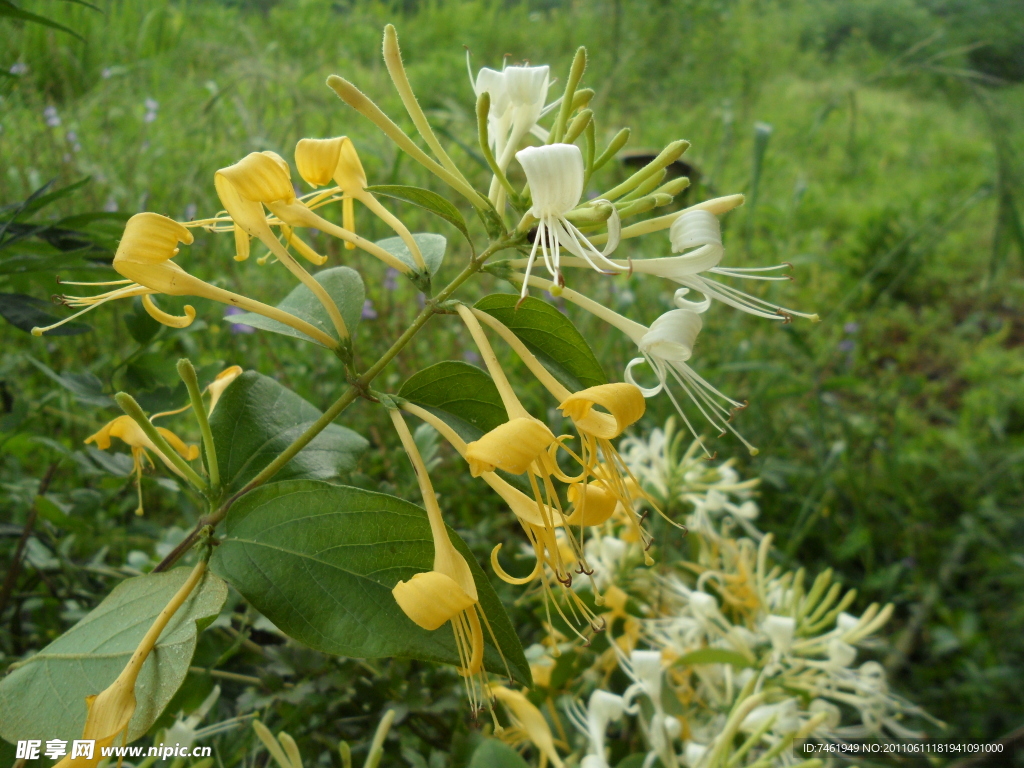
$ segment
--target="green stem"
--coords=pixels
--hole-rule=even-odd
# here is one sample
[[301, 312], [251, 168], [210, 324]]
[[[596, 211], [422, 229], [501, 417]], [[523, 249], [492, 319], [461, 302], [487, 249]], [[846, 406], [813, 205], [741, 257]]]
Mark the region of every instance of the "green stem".
[[[244, 494], [267, 482], [343, 412], [359, 396], [368, 392], [369, 385], [401, 351], [453, 293], [474, 274], [479, 272], [489, 258], [499, 251], [515, 246], [526, 237], [520, 234], [491, 244], [485, 251], [470, 260], [469, 264], [441, 291], [432, 299], [428, 301], [409, 326], [380, 358], [360, 376], [352, 381], [350, 387], [309, 427], [269, 464], [241, 489], [226, 500], [220, 507], [201, 518], [187, 537], [154, 568], [154, 572], [163, 571], [170, 567], [192, 546], [203, 527], [216, 525], [224, 519], [233, 503]], [[138, 409], [137, 403], [127, 395], [123, 396], [129, 399]]]
[[206, 455], [210, 483], [215, 491], [220, 488], [220, 482], [219, 465], [213, 436], [196, 373], [192, 364], [187, 358], [183, 358], [176, 364], [179, 375], [186, 385], [196, 418], [199, 425]]
[[115, 394], [115, 399], [124, 412], [134, 420], [168, 461], [173, 464], [190, 483], [205, 495], [209, 495], [209, 486], [177, 453], [155, 427], [132, 396], [123, 392]]

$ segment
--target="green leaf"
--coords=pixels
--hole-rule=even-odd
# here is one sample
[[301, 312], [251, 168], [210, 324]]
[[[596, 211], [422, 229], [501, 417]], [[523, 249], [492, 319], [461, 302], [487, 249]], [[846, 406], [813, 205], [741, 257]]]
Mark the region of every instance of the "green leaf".
[[[58, 322], [61, 318], [51, 313], [52, 305], [40, 299], [27, 295], [15, 293], [0, 293], [0, 314], [7, 322], [25, 332], [31, 332], [33, 327], [45, 327]], [[80, 323], [67, 323], [44, 334], [50, 336], [66, 336], [82, 334], [91, 330], [90, 326]]]
[[[0, 684], [0, 736], [11, 742], [26, 739], [60, 739], [68, 741], [81, 738], [86, 716], [85, 696], [98, 694], [114, 681], [155, 619], [188, 577], [191, 568], [178, 568], [168, 572], [137, 577], [121, 582], [96, 608], [63, 635], [26, 661], [16, 664]], [[128, 727], [128, 742], [138, 739], [150, 728], [185, 679], [196, 645], [198, 633], [218, 615], [228, 593], [223, 580], [209, 572], [168, 624], [141, 671], [136, 686], [138, 707]]]
[[460, 212], [452, 203], [442, 196], [432, 191], [414, 186], [396, 185], [377, 185], [368, 187], [366, 191], [411, 203], [435, 214], [452, 224], [466, 237], [467, 241], [472, 242], [465, 219]]
[[730, 664], [737, 668], [751, 667], [752, 663], [741, 653], [727, 649], [713, 648], [703, 648], [683, 655], [675, 660], [675, 665], [688, 666], [703, 664]]
[[150, 341], [162, 327], [160, 323], [152, 318], [144, 309], [140, 297], [136, 297], [133, 301], [132, 310], [124, 315], [124, 320], [131, 336], [138, 344], [143, 345]]
[[103, 382], [90, 372], [78, 373], [65, 372], [58, 374], [47, 366], [31, 357], [26, 356], [30, 363], [52, 380], [74, 394], [77, 401], [83, 404], [98, 407], [114, 407], [113, 398], [103, 392]]
[[478, 301], [475, 306], [496, 318], [516, 334], [556, 379], [573, 392], [593, 386], [607, 383], [607, 377], [588, 343], [572, 322], [552, 305], [535, 297], [528, 297], [516, 308], [520, 296], [511, 294], [492, 294]]
[[[360, 320], [365, 297], [364, 285], [360, 276], [355, 270], [343, 266], [324, 270], [313, 275], [314, 279], [323, 286], [337, 305], [349, 332], [353, 333]], [[278, 304], [278, 308], [306, 321], [337, 340], [338, 335], [330, 318], [320, 302], [305, 285], [299, 284]], [[313, 338], [284, 324], [255, 313], [242, 313], [230, 316], [230, 323], [246, 325], [318, 344]]]
[[[390, 592], [396, 583], [433, 568], [433, 543], [425, 510], [394, 496], [315, 481], [287, 481], [259, 487], [239, 499], [228, 513], [225, 535], [213, 558], [212, 567], [283, 632], [318, 651], [347, 656], [369, 658], [401, 656], [457, 665], [458, 656], [450, 623], [431, 633], [419, 627], [403, 613]], [[447, 529], [454, 546], [466, 557], [476, 582], [481, 605], [514, 677], [528, 685], [532, 678], [521, 645], [499, 599], [465, 543], [453, 530]], [[485, 666], [502, 675], [506, 670], [485, 628]]]
[[508, 416], [494, 382], [486, 371], [462, 361], [442, 361], [417, 372], [404, 383], [398, 393], [399, 397], [424, 407], [445, 420], [468, 442], [495, 428], [508, 420]]
[[[318, 409], [274, 380], [255, 371], [245, 371], [225, 390], [210, 418], [222, 479], [228, 492], [239, 490], [322, 415]], [[331, 423], [274, 476], [276, 481], [294, 478], [329, 479], [352, 469], [369, 443], [350, 429]]]
[[[412, 235], [419, 248], [428, 272], [432, 276], [436, 274], [442, 264], [446, 250], [447, 240], [443, 235], [429, 233], [416, 233]], [[419, 269], [408, 248], [400, 237], [391, 237], [376, 242], [376, 244], [416, 270]]]
[[530, 768], [525, 760], [511, 747], [496, 738], [488, 738], [481, 742], [474, 752], [468, 768]]

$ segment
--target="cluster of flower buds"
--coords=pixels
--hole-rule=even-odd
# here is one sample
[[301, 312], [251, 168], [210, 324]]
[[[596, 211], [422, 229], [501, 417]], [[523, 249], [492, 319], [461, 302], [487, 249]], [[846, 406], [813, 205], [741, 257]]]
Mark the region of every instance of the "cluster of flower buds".
[[[645, 440], [631, 438], [622, 453], [649, 496], [670, 508], [673, 502], [690, 507], [696, 556], [654, 573], [635, 569], [642, 557], [642, 544], [614, 517], [601, 526], [599, 575], [605, 594], [606, 643], [593, 645], [589, 667], [569, 680], [553, 680], [558, 645], [529, 648], [535, 681], [551, 702], [546, 719], [532, 702], [512, 704], [509, 693], [500, 698], [514, 724], [534, 723], [530, 728], [511, 729], [501, 736], [514, 745], [533, 745], [539, 754], [546, 753], [552, 730], [563, 732], [558, 707], [581, 734], [574, 755], [585, 768], [608, 768], [609, 729], [638, 736], [646, 752], [646, 764], [708, 768], [750, 765], [820, 765], [820, 761], [803, 759], [798, 743], [808, 740], [839, 743], [862, 738], [923, 738], [908, 726], [908, 719], [930, 720], [928, 714], [889, 691], [883, 666], [872, 659], [856, 663], [861, 650], [878, 646], [874, 636], [890, 618], [893, 606], [869, 605], [859, 617], [848, 612], [856, 596], [855, 590], [844, 592], [828, 570], [807, 584], [804, 570], [788, 571], [770, 564], [772, 535], [762, 535], [749, 523], [757, 514], [750, 481], [742, 481], [731, 465], [695, 461], [696, 442], [683, 452], [671, 422]], [[618, 669], [624, 674], [625, 687], [612, 676]]]

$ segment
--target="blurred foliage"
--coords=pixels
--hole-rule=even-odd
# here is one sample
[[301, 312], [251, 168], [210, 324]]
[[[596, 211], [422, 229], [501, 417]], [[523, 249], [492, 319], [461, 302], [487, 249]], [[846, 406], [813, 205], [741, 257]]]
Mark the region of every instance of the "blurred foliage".
[[[949, 724], [941, 739], [993, 741], [1024, 722], [1019, 682], [1024, 674], [1024, 269], [1021, 111], [1024, 106], [1024, 12], [1015, 0], [738, 0], [547, 2], [189, 2], [109, 0], [100, 9], [26, 1], [19, 7], [47, 15], [81, 34], [0, 20], [0, 136], [0, 203], [18, 203], [55, 178], [55, 189], [90, 176], [91, 181], [30, 219], [50, 226], [82, 212], [133, 213], [143, 208], [186, 219], [216, 211], [212, 172], [255, 149], [272, 149], [289, 158], [298, 137], [348, 134], [357, 142], [372, 184], [397, 184], [398, 155], [323, 85], [328, 73], [345, 75], [396, 117], [401, 110], [380, 61], [380, 27], [388, 20], [400, 25], [408, 70], [434, 123], [451, 139], [455, 161], [486, 178], [472, 147], [475, 127], [461, 44], [470, 47], [474, 66], [499, 66], [503, 55], [564, 68], [579, 43], [592, 53], [586, 83], [622, 123], [597, 125], [605, 139], [624, 123], [635, 127], [630, 148], [642, 149], [684, 136], [694, 143], [685, 159], [700, 173], [689, 200], [752, 189], [756, 170], [757, 202], [724, 219], [728, 263], [745, 266], [791, 261], [796, 283], [766, 288], [765, 297], [823, 315], [821, 325], [775, 325], [716, 306], [695, 354], [696, 368], [728, 393], [751, 400], [737, 423], [762, 453], [740, 459], [743, 474], [763, 476], [762, 523], [813, 572], [831, 566], [859, 600], [897, 603], [893, 643], [884, 656], [901, 692]], [[212, 305], [196, 300], [200, 319], [184, 331], [152, 327], [138, 308], [109, 306], [88, 317], [94, 330], [71, 339], [38, 339], [0, 324], [0, 552], [5, 572], [33, 507], [35, 521], [21, 573], [2, 616], [0, 659], [5, 665], [44, 645], [99, 602], [120, 579], [150, 569], [189, 529], [201, 511], [172, 478], [146, 476], [147, 515], [137, 519], [128, 455], [98, 452], [81, 441], [114, 413], [108, 395], [122, 388], [158, 403], [177, 384], [172, 362], [185, 353], [209, 376], [233, 362], [271, 374], [321, 408], [332, 400], [345, 379], [339, 363], [303, 353], [284, 337], [238, 331]], [[466, 765], [479, 732], [460, 700], [455, 672], [401, 659], [384, 664], [328, 657], [288, 643], [253, 610], [240, 606], [202, 636], [195, 669], [168, 712], [196, 708], [216, 681], [225, 691], [206, 723], [258, 710], [265, 723], [295, 736], [307, 761], [338, 765], [339, 737], [363, 752], [384, 707], [400, 710], [382, 765]], [[435, 483], [450, 521], [482, 560], [495, 538], [516, 536], [493, 495], [466, 481], [451, 450], [438, 448]], [[342, 252], [325, 239], [314, 244], [334, 260], [361, 269], [375, 317], [361, 323], [356, 345], [368, 359], [418, 311], [416, 295], [357, 252]], [[374, 444], [347, 482], [416, 499], [412, 472], [380, 415], [356, 405], [343, 420]], [[201, 235], [190, 250], [190, 272], [276, 303], [283, 289], [270, 269], [231, 261], [229, 239]], [[469, 355], [466, 334], [442, 317], [379, 380], [389, 392], [427, 363]], [[669, 287], [634, 277], [602, 282], [587, 274], [587, 292], [645, 323], [669, 307]], [[609, 373], [617, 376], [632, 350], [590, 318], [574, 316]], [[54, 278], [93, 279], [78, 255], [8, 291], [44, 298], [58, 290]], [[411, 205], [394, 203], [412, 229], [444, 231], [453, 248], [443, 269], [453, 271], [465, 252], [454, 230]], [[247, 728], [218, 736], [216, 752], [225, 765], [237, 765], [254, 742]], [[525, 646], [541, 637], [536, 617], [512, 611]], [[652, 399], [644, 428], [663, 423], [671, 405]], [[442, 191], [418, 169], [402, 167], [402, 181]], [[629, 244], [623, 255], [665, 255], [665, 246]], [[714, 443], [721, 455], [741, 454], [739, 443], [723, 437]], [[363, 234], [375, 240], [389, 233], [363, 215]], [[754, 153], [757, 122], [773, 126], [766, 144]], [[59, 464], [43, 497], [35, 498], [47, 466]], [[502, 600], [512, 606], [515, 594], [500, 584]], [[612, 167], [598, 184], [626, 173]]]

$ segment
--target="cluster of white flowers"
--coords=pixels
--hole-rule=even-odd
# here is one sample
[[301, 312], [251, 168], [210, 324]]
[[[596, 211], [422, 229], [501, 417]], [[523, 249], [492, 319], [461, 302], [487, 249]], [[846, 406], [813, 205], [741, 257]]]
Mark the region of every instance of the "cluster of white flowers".
[[[706, 768], [818, 765], [819, 759], [805, 760], [800, 744], [805, 741], [841, 743], [851, 740], [923, 738], [909, 723], [935, 722], [924, 711], [890, 691], [882, 664], [859, 656], [882, 643], [874, 637], [891, 617], [894, 606], [871, 604], [858, 616], [850, 612], [856, 590], [844, 591], [829, 569], [809, 582], [804, 569], [788, 570], [772, 563], [772, 536], [753, 527], [759, 511], [753, 496], [757, 480], [743, 480], [730, 462], [715, 464], [699, 457], [699, 443], [689, 443], [670, 421], [663, 430], [623, 441], [622, 454], [639, 485], [661, 510], [689, 511], [684, 518], [695, 543], [693, 559], [654, 571], [641, 568], [643, 544], [615, 516], [585, 545], [596, 585], [604, 595], [603, 610], [608, 629], [606, 649], [598, 651], [590, 667], [573, 682], [551, 686], [554, 656], [572, 646], [531, 649], [535, 677], [584, 737], [578, 745], [582, 768], [608, 768], [608, 732], [630, 715], [647, 751], [643, 766]], [[630, 683], [615, 685], [616, 668]]]

